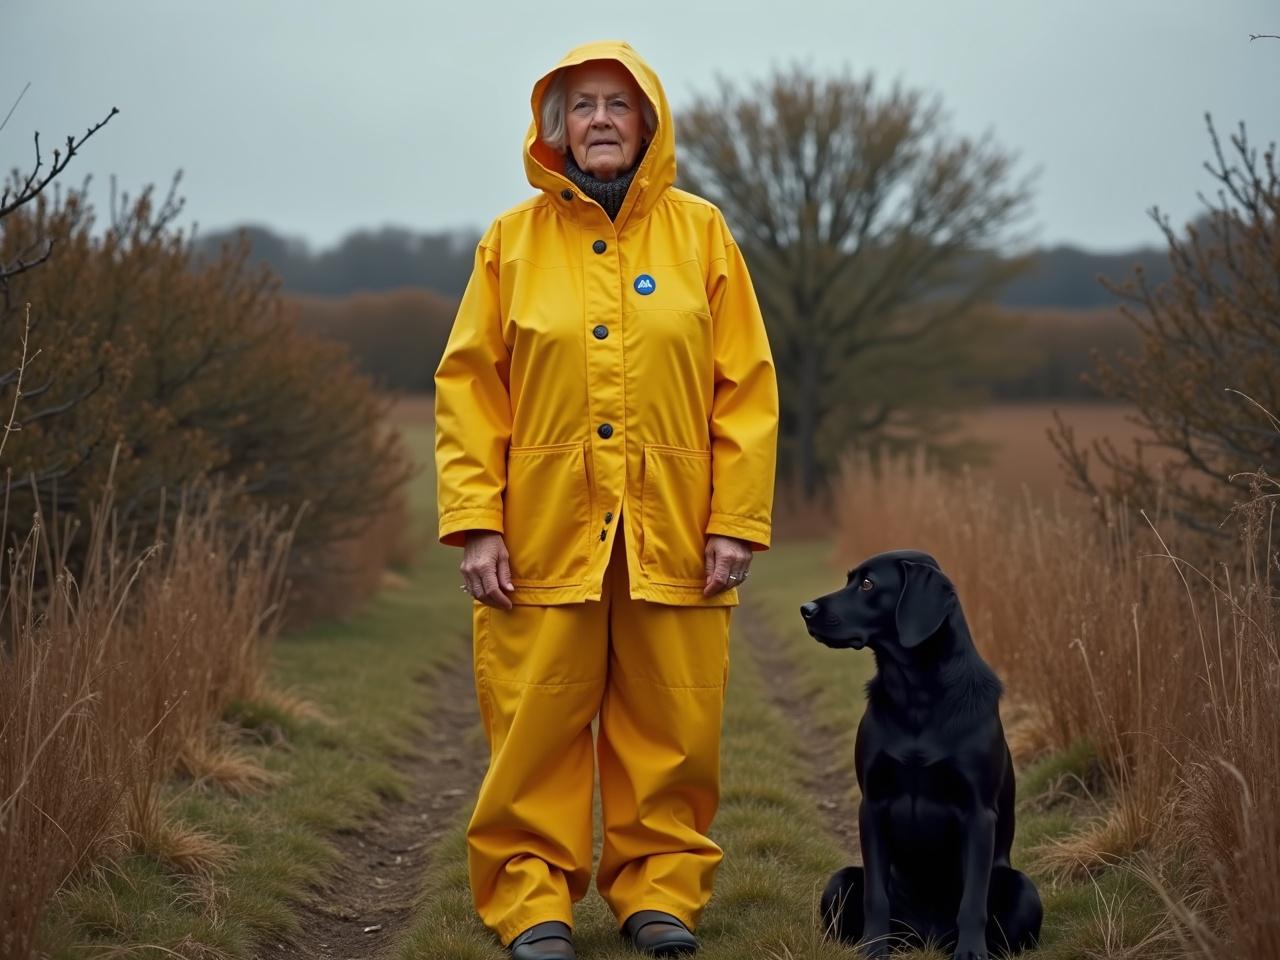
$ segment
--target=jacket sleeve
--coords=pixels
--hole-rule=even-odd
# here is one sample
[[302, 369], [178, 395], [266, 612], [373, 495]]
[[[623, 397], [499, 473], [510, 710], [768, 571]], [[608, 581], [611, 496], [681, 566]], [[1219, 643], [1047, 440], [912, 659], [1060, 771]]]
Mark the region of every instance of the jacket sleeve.
[[733, 536], [749, 542], [753, 550], [766, 550], [770, 543], [779, 410], [776, 374], [764, 323], [742, 253], [721, 220], [722, 245], [710, 267], [708, 297], [712, 315], [714, 346], [714, 392], [710, 423], [713, 484], [711, 512], [705, 533]]
[[511, 431], [511, 410], [509, 390], [510, 355], [502, 335], [498, 252], [490, 245], [492, 229], [478, 245], [472, 271], [435, 376], [435, 457], [437, 473], [438, 535], [441, 544], [463, 546], [468, 528], [503, 532], [503, 495], [506, 483], [506, 457]]

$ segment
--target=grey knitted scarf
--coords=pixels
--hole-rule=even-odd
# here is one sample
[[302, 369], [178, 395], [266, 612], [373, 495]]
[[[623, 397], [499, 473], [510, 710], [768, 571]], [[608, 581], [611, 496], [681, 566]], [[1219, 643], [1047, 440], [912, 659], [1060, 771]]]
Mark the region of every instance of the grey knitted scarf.
[[623, 204], [629, 187], [644, 156], [647, 145], [640, 152], [631, 168], [627, 172], [620, 174], [612, 181], [602, 181], [580, 168], [575, 160], [571, 149], [566, 149], [565, 175], [588, 196], [597, 201], [608, 215], [611, 221], [615, 219]]

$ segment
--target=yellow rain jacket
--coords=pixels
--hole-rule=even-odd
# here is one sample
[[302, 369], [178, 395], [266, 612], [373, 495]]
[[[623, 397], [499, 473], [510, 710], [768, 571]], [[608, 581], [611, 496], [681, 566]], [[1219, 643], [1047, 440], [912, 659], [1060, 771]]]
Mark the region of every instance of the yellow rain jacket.
[[[706, 535], [719, 533], [749, 541], [754, 550], [768, 549], [775, 468], [778, 404], [775, 372], [762, 318], [741, 253], [716, 206], [673, 186], [676, 170], [673, 121], [656, 73], [624, 42], [600, 42], [577, 47], [535, 85], [531, 100], [534, 118], [523, 146], [527, 177], [539, 194], [497, 217], [478, 244], [474, 267], [434, 381], [440, 541], [462, 546], [466, 529], [500, 531], [510, 554], [514, 604], [553, 604], [599, 599], [618, 517], [624, 524], [631, 598], [693, 606], [736, 605], [736, 588], [704, 598]], [[655, 109], [659, 122], [615, 222], [563, 174], [563, 157], [538, 138], [537, 121], [543, 93], [556, 70], [594, 59], [615, 59], [628, 68]]]

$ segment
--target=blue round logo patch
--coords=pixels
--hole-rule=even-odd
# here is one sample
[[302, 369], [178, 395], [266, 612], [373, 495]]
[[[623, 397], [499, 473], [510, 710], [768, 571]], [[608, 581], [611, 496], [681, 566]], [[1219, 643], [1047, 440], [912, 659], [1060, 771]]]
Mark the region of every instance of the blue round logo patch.
[[636, 292], [645, 296], [652, 294], [656, 288], [656, 285], [653, 277], [647, 274], [642, 274], [636, 277], [633, 286]]

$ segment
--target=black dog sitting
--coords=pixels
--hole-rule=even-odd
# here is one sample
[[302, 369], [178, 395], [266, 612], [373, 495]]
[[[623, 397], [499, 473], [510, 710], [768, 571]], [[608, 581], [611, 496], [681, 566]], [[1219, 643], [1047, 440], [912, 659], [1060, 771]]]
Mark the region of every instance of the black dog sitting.
[[1013, 953], [1037, 944], [1043, 909], [1033, 881], [1009, 865], [1014, 829], [1015, 774], [998, 711], [1001, 683], [976, 651], [953, 585], [930, 555], [914, 551], [894, 551], [873, 556], [851, 571], [845, 588], [805, 604], [800, 608], [810, 634], [831, 648], [873, 648], [878, 672], [867, 687], [868, 704], [857, 731], [854, 765], [862, 796], [858, 816], [863, 867], [849, 866], [832, 875], [821, 900], [822, 921], [845, 942], [861, 943], [872, 958], [887, 957], [892, 941], [918, 946], [928, 941], [954, 951], [955, 960], [986, 960], [990, 953]]

